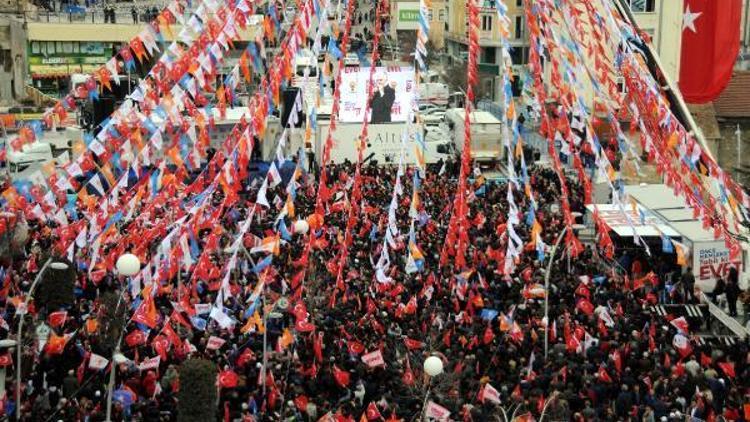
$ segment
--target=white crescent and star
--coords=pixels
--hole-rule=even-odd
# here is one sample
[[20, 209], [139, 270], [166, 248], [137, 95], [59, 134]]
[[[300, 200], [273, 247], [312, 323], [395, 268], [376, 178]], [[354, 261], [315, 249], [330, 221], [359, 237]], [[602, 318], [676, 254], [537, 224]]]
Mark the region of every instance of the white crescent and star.
[[690, 5], [688, 5], [684, 13], [683, 18], [683, 22], [682, 26], [683, 32], [686, 28], [691, 30], [692, 32], [697, 33], [697, 30], [695, 24], [696, 20], [702, 15], [702, 12], [692, 13], [690, 9]]

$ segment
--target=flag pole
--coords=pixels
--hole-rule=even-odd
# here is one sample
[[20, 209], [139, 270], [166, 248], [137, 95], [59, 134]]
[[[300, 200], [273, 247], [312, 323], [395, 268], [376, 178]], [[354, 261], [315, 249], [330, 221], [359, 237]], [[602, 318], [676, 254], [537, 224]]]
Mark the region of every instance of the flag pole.
[[[717, 162], [713, 154], [707, 144], [704, 136], [701, 130], [696, 123], [683, 98], [680, 91], [670, 77], [665, 71], [658, 54], [655, 52], [651, 43], [644, 40], [644, 44], [647, 48], [644, 52], [649, 60], [654, 64], [655, 69], [649, 66], [649, 70], [658, 84], [660, 79], [654, 70], [657, 69], [662, 76], [666, 86], [662, 88], [670, 103], [675, 106], [679, 114], [677, 117], [680, 122], [685, 125], [695, 138], [699, 142], [705, 153], [712, 161]], [[624, 0], [619, 0], [614, 3], [622, 17], [635, 29], [640, 33], [640, 29], [629, 7], [625, 4]]]

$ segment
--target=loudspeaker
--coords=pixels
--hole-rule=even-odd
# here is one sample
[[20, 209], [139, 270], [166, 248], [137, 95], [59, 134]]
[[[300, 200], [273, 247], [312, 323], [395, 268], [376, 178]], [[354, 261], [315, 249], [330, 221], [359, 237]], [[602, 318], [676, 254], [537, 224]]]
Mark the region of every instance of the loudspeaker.
[[[282, 127], [289, 127], [290, 114], [294, 108], [295, 100], [300, 93], [300, 88], [292, 87], [283, 90], [282, 95], [282, 100], [281, 121]], [[305, 120], [305, 115], [301, 106], [300, 106], [296, 114], [296, 124], [293, 117], [292, 120], [291, 118], [293, 127], [298, 128], [303, 127]]]

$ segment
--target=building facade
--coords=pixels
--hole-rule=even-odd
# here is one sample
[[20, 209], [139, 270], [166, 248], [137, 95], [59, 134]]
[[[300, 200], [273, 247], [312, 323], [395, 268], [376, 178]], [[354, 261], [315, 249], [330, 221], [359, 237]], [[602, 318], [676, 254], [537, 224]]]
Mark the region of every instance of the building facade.
[[[405, 33], [410, 37], [415, 34], [419, 26], [420, 2], [415, 0], [401, 1], [390, 1], [390, 34], [393, 40], [404, 38], [399, 36]], [[432, 0], [428, 9], [429, 39], [435, 49], [439, 50], [444, 47], [444, 37], [447, 17], [445, 0]]]
[[[652, 45], [661, 58], [665, 71], [675, 82], [679, 74], [683, 8], [683, 0], [623, 0], [631, 9], [639, 27], [652, 38]], [[500, 99], [499, 86], [499, 76], [501, 61], [501, 41], [498, 26], [498, 16], [494, 0], [484, 0], [480, 5], [480, 55], [479, 60], [480, 82], [479, 92], [486, 98], [496, 101]], [[468, 53], [468, 29], [466, 0], [448, 0], [446, 7], [447, 22], [445, 30], [446, 54], [446, 69], [462, 64], [466, 61]], [[505, 0], [508, 10], [511, 52], [514, 74], [519, 74], [528, 61], [529, 43], [524, 8], [524, 0]], [[517, 85], [513, 89], [516, 95], [520, 92]], [[515, 78], [517, 83], [521, 78]]]

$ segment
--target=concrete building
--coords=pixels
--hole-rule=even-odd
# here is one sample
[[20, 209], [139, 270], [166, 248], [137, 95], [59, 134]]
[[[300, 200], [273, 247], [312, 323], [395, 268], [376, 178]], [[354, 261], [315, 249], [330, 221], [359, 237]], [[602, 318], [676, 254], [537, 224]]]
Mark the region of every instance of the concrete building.
[[[497, 11], [495, 7], [495, 2], [491, 0], [485, 0], [480, 3], [480, 29], [479, 38], [480, 52], [478, 64], [478, 69], [480, 73], [480, 85], [478, 89], [479, 95], [495, 101], [499, 99], [501, 52], [501, 41]], [[445, 36], [446, 50], [446, 68], [460, 66], [466, 61], [468, 53], [468, 27], [466, 2], [462, 0], [448, 0], [446, 7], [447, 21]], [[528, 62], [528, 52], [529, 44], [524, 14], [523, 0], [507, 0], [508, 14], [511, 21], [510, 36], [511, 53], [514, 71]]]
[[[415, 33], [419, 26], [419, 1], [410, 0], [406, 1], [395, 0], [390, 2], [390, 33], [392, 40], [403, 39], [405, 34], [410, 39]], [[445, 0], [432, 0], [428, 13], [429, 32], [428, 36], [430, 41], [435, 49], [440, 51], [444, 46], [444, 39], [447, 17]], [[402, 44], [403, 47], [408, 47]]]
[[[104, 23], [104, 16], [93, 11], [79, 16], [34, 10], [28, 10], [19, 17], [11, 16], [0, 19], [0, 62], [0, 101], [10, 104], [26, 98], [26, 87], [29, 86], [52, 96], [57, 96], [70, 91], [70, 75], [77, 73], [91, 73], [104, 64], [144, 28], [144, 19], [135, 24], [127, 9], [119, 12], [115, 23]], [[240, 32], [242, 41], [254, 39], [259, 26], [251, 21], [246, 30]], [[170, 41], [180, 33], [181, 27], [174, 24], [171, 33], [164, 33], [165, 40]], [[244, 48], [244, 42], [239, 42], [235, 47]]]
[[22, 20], [11, 15], [0, 20], [0, 102], [4, 105], [12, 105], [15, 99], [25, 97], [25, 85], [27, 77], [26, 54], [26, 47], [27, 43], [24, 23]]

